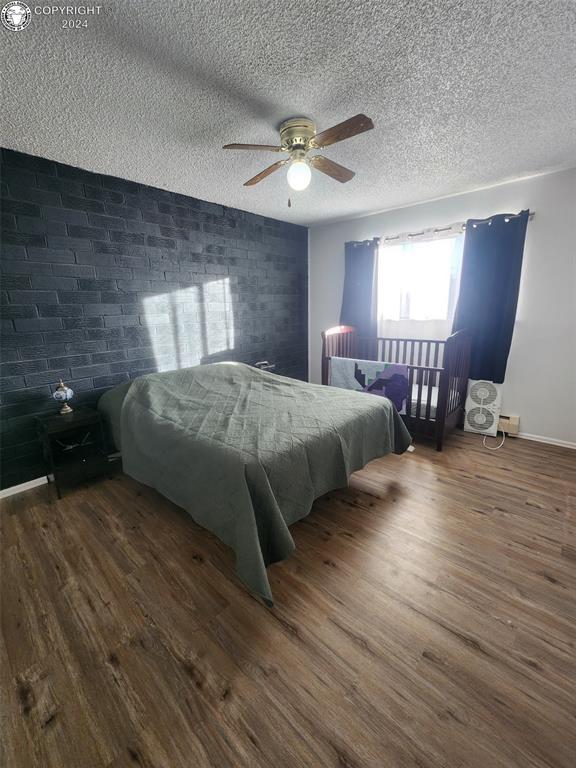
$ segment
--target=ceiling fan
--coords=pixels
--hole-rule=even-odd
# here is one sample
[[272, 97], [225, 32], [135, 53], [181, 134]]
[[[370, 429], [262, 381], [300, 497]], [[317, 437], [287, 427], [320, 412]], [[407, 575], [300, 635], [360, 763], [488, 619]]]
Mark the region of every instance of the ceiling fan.
[[307, 156], [311, 150], [321, 149], [372, 129], [374, 126], [372, 120], [363, 114], [359, 114], [345, 121], [317, 134], [315, 124], [312, 120], [302, 117], [290, 119], [282, 123], [279, 130], [280, 136], [280, 146], [235, 143], [225, 145], [222, 149], [268, 151], [288, 153], [288, 157], [278, 161], [244, 183], [244, 186], [253, 186], [285, 165], [289, 164], [287, 179], [289, 186], [296, 191], [301, 191], [308, 187], [311, 179], [311, 167], [344, 184], [353, 178], [356, 173], [321, 155]]

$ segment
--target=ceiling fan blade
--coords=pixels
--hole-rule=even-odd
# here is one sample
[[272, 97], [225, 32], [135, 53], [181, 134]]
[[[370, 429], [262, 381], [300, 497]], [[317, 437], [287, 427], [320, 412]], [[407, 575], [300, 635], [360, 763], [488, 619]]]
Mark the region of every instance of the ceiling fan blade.
[[277, 152], [283, 151], [281, 146], [250, 144], [232, 143], [232, 144], [223, 145], [223, 149], [242, 150], [270, 151]]
[[329, 176], [342, 183], [348, 182], [350, 180], [355, 176], [355, 172], [354, 172], [339, 164], [323, 156], [313, 156], [309, 161], [312, 166], [321, 172]]
[[252, 186], [258, 183], [265, 178], [289, 162], [289, 159], [284, 159], [279, 161], [278, 161], [261, 172], [246, 182], [245, 181], [244, 186]]
[[352, 137], [374, 128], [372, 120], [363, 114], [359, 114], [318, 134], [310, 142], [312, 148], [322, 148]]

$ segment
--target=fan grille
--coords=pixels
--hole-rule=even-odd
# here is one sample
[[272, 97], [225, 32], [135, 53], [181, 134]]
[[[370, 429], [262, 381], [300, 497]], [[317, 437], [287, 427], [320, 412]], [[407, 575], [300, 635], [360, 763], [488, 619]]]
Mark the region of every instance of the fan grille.
[[466, 419], [469, 426], [478, 431], [490, 431], [493, 426], [495, 421], [494, 416], [489, 410], [481, 407], [476, 407], [469, 410], [466, 414]]
[[497, 399], [498, 393], [497, 388], [491, 382], [485, 381], [477, 381], [470, 387], [469, 396], [472, 401], [478, 405], [482, 405], [486, 406], [491, 404]]

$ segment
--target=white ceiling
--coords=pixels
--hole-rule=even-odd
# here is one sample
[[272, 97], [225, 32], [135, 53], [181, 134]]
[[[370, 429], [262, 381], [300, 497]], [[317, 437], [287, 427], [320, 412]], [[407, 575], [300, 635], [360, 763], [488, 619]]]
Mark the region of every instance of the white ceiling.
[[[301, 4], [277, 0], [163, 0], [124, 0], [103, 6], [100, 15], [88, 17], [88, 29], [64, 30], [60, 17], [33, 15], [29, 28], [17, 33], [1, 28], [4, 77], [1, 140], [3, 146], [277, 218], [307, 224], [385, 209], [454, 193], [553, 168], [576, 165], [576, 4], [570, 0], [412, 0], [308, 0]], [[325, 149], [325, 155], [357, 171], [356, 178], [343, 186], [316, 171], [308, 191], [292, 194], [293, 208], [287, 208], [288, 190], [283, 169], [251, 189], [241, 184], [278, 158], [273, 153], [223, 152], [221, 146], [229, 141], [276, 143], [278, 123], [298, 114], [314, 118], [321, 130], [360, 112], [374, 119], [375, 130]]]

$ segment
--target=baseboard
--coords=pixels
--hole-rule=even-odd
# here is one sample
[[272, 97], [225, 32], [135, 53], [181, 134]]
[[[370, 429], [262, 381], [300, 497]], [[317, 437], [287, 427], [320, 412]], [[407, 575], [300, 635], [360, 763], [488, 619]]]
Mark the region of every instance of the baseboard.
[[519, 432], [517, 436], [520, 438], [534, 441], [557, 446], [572, 449], [576, 449], [576, 442], [572, 442], [536, 435], [523, 432]]
[[27, 482], [0, 490], [0, 499], [5, 498], [43, 485], [48, 483], [47, 477], [44, 476]]

